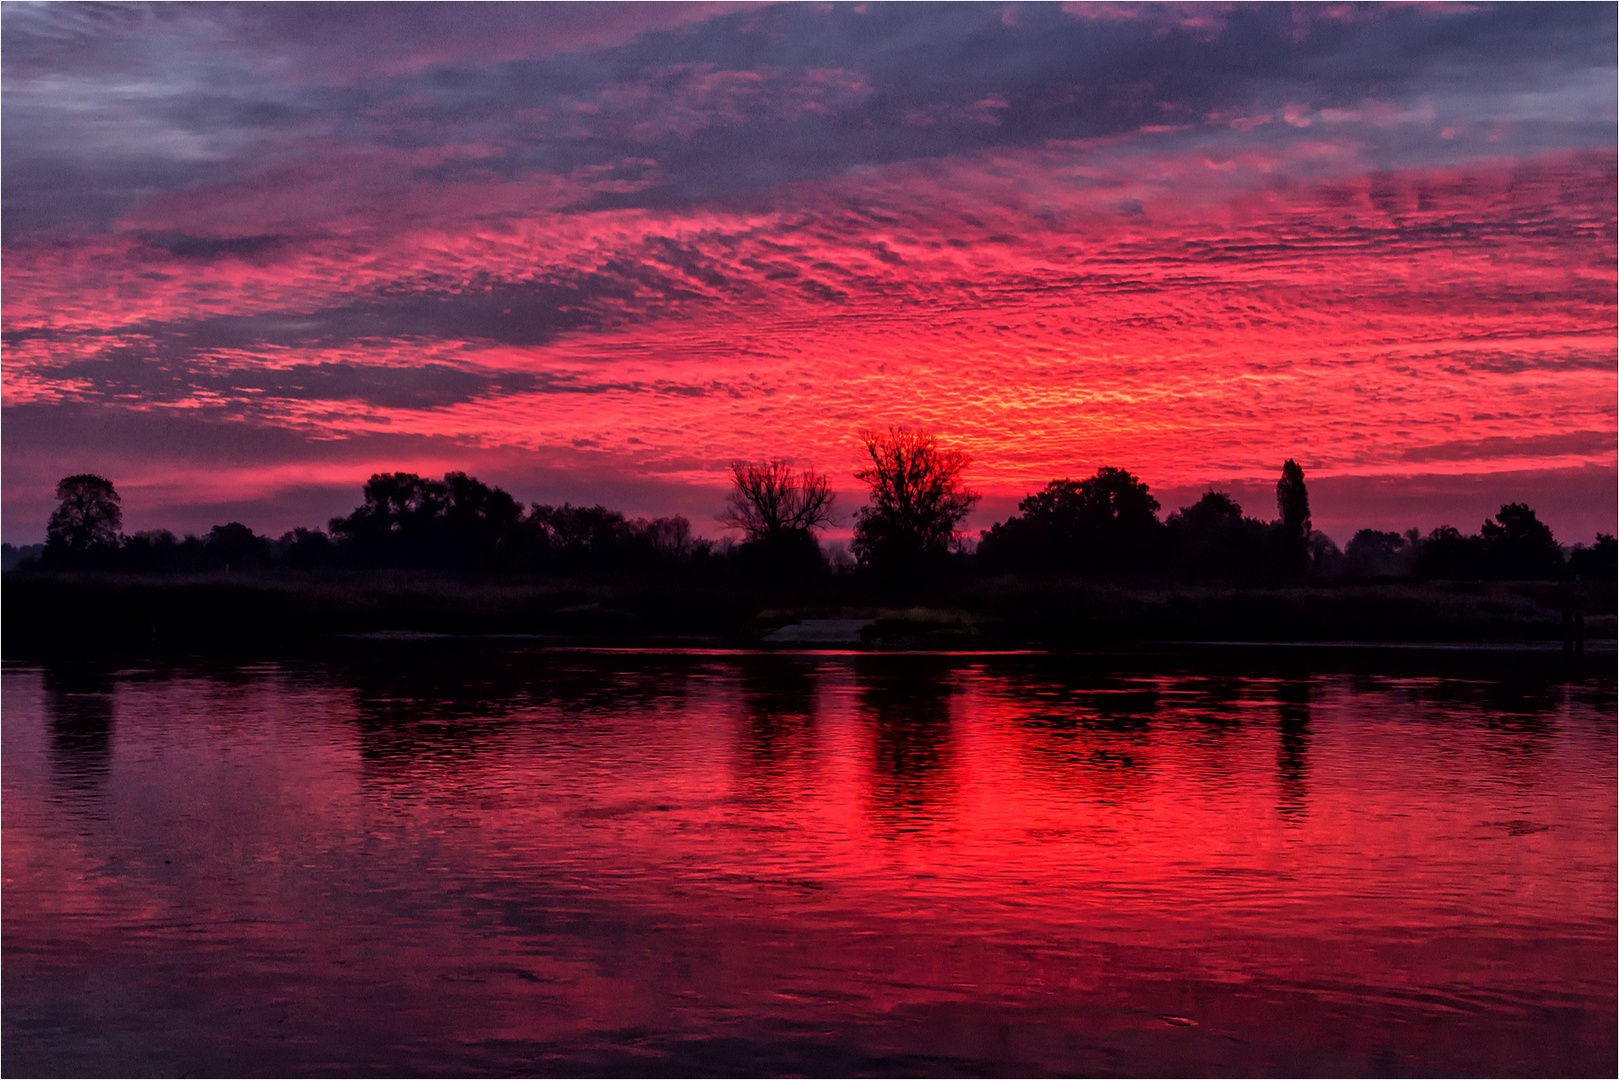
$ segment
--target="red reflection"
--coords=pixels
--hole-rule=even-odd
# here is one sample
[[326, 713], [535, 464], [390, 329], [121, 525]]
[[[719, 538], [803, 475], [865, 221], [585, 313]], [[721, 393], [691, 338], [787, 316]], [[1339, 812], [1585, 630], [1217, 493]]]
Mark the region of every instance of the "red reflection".
[[[170, 677], [7, 673], [5, 738], [6, 1014], [18, 1030], [67, 1001], [124, 1002], [96, 1022], [164, 1063], [239, 1072], [244, 1061], [295, 1072], [383, 1063], [443, 1072], [548, 1060], [564, 1071], [609, 1071], [637, 1059], [646, 1069], [805, 1071], [816, 1061], [840, 1071], [984, 1071], [1588, 1073], [1614, 1056], [1614, 768], [1604, 689], [1552, 680], [1108, 667], [1081, 658], [985, 659], [914, 656], [600, 659], [442, 646], [393, 666]], [[11, 1035], [8, 1062], [73, 1059], [45, 1035]], [[95, 747], [73, 741], [93, 713]]]

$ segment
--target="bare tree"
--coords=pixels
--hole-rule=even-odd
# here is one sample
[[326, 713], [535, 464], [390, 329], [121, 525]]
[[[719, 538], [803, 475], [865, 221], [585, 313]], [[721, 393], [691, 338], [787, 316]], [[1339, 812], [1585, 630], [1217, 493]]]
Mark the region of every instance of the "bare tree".
[[891, 427], [885, 434], [869, 430], [860, 436], [873, 465], [855, 474], [870, 490], [870, 503], [859, 511], [853, 546], [857, 558], [865, 564], [888, 563], [897, 565], [943, 555], [958, 541], [957, 529], [980, 497], [963, 486], [960, 478], [971, 460], [964, 452], [940, 449], [932, 434]]
[[732, 461], [731, 466], [733, 488], [727, 498], [727, 509], [718, 519], [728, 527], [742, 530], [750, 542], [775, 542], [789, 533], [807, 533], [810, 529], [831, 524], [834, 495], [829, 491], [827, 475], [808, 469], [795, 471], [790, 463], [780, 458], [762, 463]]

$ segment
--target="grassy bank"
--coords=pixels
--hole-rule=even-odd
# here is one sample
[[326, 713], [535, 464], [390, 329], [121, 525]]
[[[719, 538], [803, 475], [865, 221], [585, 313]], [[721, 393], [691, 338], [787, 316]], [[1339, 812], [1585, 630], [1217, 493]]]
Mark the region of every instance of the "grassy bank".
[[334, 634], [376, 633], [529, 634], [577, 644], [760, 644], [771, 632], [806, 619], [858, 620], [858, 642], [873, 647], [1103, 647], [1166, 641], [1273, 641], [1556, 642], [1562, 637], [1565, 612], [1581, 612], [1588, 640], [1614, 638], [1616, 591], [1612, 583], [1506, 582], [1397, 582], [1278, 588], [1017, 579], [972, 580], [939, 587], [919, 605], [876, 602], [854, 581], [840, 579], [823, 586], [781, 590], [709, 582], [605, 577], [483, 577], [425, 573], [359, 573], [170, 576], [7, 573], [0, 588], [5, 650], [76, 647], [96, 644], [204, 647], [217, 642], [306, 640]]
[[1112, 641], [1266, 641], [1537, 642], [1562, 640], [1565, 612], [1581, 613], [1587, 640], [1614, 638], [1616, 593], [1613, 583], [1525, 582], [1413, 582], [1346, 583], [1286, 588], [1005, 580], [967, 584], [954, 599], [956, 608], [973, 613], [987, 630], [1026, 640], [1101, 643]]
[[759, 600], [742, 591], [721, 595], [677, 582], [529, 577], [503, 578], [434, 572], [371, 572], [166, 575], [8, 573], [0, 590], [5, 646], [54, 646], [85, 642], [205, 644], [217, 640], [283, 640], [371, 632], [478, 634], [534, 634], [605, 643], [662, 637], [732, 637], [745, 633]]

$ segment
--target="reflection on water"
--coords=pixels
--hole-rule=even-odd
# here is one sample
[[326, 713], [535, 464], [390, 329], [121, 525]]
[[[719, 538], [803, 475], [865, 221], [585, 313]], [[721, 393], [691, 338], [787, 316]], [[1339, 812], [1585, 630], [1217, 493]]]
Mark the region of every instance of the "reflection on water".
[[81, 663], [70, 663], [47, 668], [43, 679], [51, 736], [51, 761], [55, 780], [67, 791], [93, 793], [99, 789], [108, 771], [113, 720], [113, 692], [116, 684], [110, 672], [103, 667]]
[[1219, 653], [1123, 657], [587, 653], [479, 641], [351, 642], [322, 655], [259, 663], [8, 665], [3, 690], [4, 1029], [0, 1064], [9, 1074], [628, 1073], [1183, 1073], [1610, 1074], [1615, 1068], [1615, 686], [1611, 674], [1571, 676], [1553, 657]]
[[1151, 726], [1160, 701], [1156, 678], [1141, 672], [1097, 670], [1089, 666], [1070, 667], [1057, 664], [1031, 673], [1017, 668], [992, 674], [985, 682], [986, 691], [1014, 706], [1008, 712], [1029, 735], [1023, 742], [1025, 754], [1043, 764], [1049, 776], [1059, 777], [1062, 784], [1096, 805], [1128, 804], [1147, 791], [1152, 773]]
[[922, 828], [947, 814], [952, 792], [953, 747], [951, 705], [956, 693], [951, 662], [946, 657], [906, 655], [862, 657], [855, 668], [861, 712], [872, 733], [873, 769], [871, 792], [873, 818], [887, 834]]
[[1310, 686], [1307, 680], [1282, 680], [1277, 689], [1278, 713], [1278, 745], [1277, 763], [1278, 815], [1286, 821], [1296, 822], [1305, 816], [1307, 791], [1306, 778], [1310, 737]]
[[745, 722], [746, 772], [769, 776], [779, 771], [786, 762], [809, 753], [812, 742], [817, 690], [817, 677], [814, 663], [806, 658], [794, 656], [763, 656], [742, 667], [739, 678]]

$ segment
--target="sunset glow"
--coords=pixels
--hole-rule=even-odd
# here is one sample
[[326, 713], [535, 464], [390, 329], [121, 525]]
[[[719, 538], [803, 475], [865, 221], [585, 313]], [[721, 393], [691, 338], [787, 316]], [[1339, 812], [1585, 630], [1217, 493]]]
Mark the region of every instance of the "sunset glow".
[[350, 510], [372, 471], [465, 469], [529, 502], [601, 501], [633, 513], [684, 513], [714, 536], [731, 459], [785, 457], [826, 470], [854, 509], [862, 428], [909, 423], [972, 455], [983, 526], [1048, 480], [1120, 465], [1150, 483], [1168, 511], [1216, 483], [1263, 517], [1283, 458], [1305, 466], [1319, 526], [1342, 542], [1356, 527], [1476, 526], [1505, 500], [1530, 501], [1566, 544], [1614, 527], [1616, 476], [1615, 14], [1611, 5], [1474, 7], [775, 6], [629, 5], [6, 8], [4, 18], [4, 528], [7, 541], [37, 543], [61, 475], [100, 471], [119, 484], [129, 529], [199, 530], [231, 518], [270, 534]]

